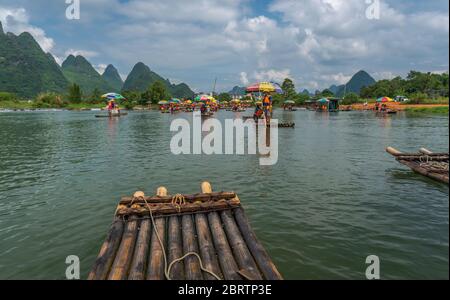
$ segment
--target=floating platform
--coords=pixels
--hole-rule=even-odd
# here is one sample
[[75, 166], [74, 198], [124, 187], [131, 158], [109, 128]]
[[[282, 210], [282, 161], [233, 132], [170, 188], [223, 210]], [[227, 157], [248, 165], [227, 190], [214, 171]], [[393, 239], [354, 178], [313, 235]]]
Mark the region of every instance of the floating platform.
[[420, 149], [418, 153], [404, 153], [397, 150], [391, 147], [390, 147], [385, 150], [390, 154], [393, 155], [396, 159], [400, 163], [407, 166], [417, 173], [422, 175], [444, 183], [449, 184], [449, 153], [434, 153], [424, 148]]
[[232, 280], [283, 280], [281, 275], [253, 231], [243, 209], [239, 197], [233, 192], [225, 192], [213, 193], [209, 183], [203, 182], [201, 194], [167, 196], [167, 190], [163, 187], [158, 189], [157, 196], [147, 197], [141, 192], [136, 192], [134, 196], [122, 198], [116, 210], [114, 221], [91, 271], [88, 280], [213, 280], [217, 279]]

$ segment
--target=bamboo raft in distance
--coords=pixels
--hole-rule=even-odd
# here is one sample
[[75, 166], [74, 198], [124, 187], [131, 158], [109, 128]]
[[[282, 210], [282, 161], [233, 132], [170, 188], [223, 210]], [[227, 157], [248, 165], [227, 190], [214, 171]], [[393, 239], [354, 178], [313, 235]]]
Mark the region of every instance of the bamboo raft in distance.
[[[167, 279], [165, 275], [164, 251], [158, 239], [157, 232], [164, 246], [168, 264], [190, 252], [198, 253], [206, 270], [211, 271], [222, 279], [229, 280], [282, 280], [283, 278], [253, 231], [238, 197], [234, 192], [225, 192], [213, 193], [209, 182], [203, 182], [201, 194], [182, 195], [184, 201], [176, 202], [181, 199], [181, 195], [167, 196], [167, 190], [163, 187], [158, 189], [156, 197], [123, 197], [116, 210], [114, 221], [97, 258], [88, 276], [88, 280], [162, 280]], [[215, 280], [215, 276], [201, 270], [200, 261], [196, 256], [188, 256], [184, 260], [174, 263], [169, 275], [173, 280]], [[156, 230], [154, 229], [147, 205], [150, 206]]]
[[420, 149], [418, 153], [403, 153], [389, 146], [386, 150], [389, 154], [393, 155], [396, 159], [400, 163], [407, 166], [417, 173], [422, 175], [444, 183], [449, 184], [449, 153], [434, 153], [424, 148]]
[[118, 113], [120, 114], [116, 114], [108, 115], [110, 114], [102, 115], [95, 115], [96, 118], [118, 118], [123, 116], [127, 116], [129, 114], [127, 113]]

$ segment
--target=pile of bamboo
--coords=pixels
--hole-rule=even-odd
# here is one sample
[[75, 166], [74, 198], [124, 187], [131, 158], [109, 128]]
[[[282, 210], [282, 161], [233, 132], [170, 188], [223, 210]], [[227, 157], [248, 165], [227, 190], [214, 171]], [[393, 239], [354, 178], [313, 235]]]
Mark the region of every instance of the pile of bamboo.
[[389, 154], [393, 155], [396, 159], [396, 160], [412, 169], [414, 171], [422, 175], [444, 183], [449, 183], [449, 153], [434, 153], [424, 148], [420, 149], [418, 153], [404, 153], [397, 150], [389, 146], [386, 150]]
[[[175, 261], [188, 253], [198, 253], [204, 268], [222, 279], [229, 280], [281, 280], [282, 278], [266, 251], [253, 232], [237, 195], [231, 192], [213, 193], [210, 184], [206, 182], [202, 184], [202, 194], [168, 196], [165, 188], [159, 188], [155, 197], [126, 197], [121, 200], [117, 208], [114, 222], [87, 279], [94, 280], [161, 280], [165, 279], [186, 280], [210, 280], [217, 279], [211, 273], [202, 271], [199, 258], [192, 254], [180, 261]], [[167, 265], [174, 262], [169, 274]], [[167, 254], [167, 263], [164, 262], [164, 254]]]

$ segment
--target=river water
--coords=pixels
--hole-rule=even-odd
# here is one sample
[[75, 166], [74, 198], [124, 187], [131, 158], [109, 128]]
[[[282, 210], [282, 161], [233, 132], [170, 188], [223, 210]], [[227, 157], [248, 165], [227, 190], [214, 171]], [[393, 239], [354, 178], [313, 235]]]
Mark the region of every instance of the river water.
[[[449, 190], [447, 186], [417, 175], [398, 163], [384, 151], [386, 146], [394, 146], [400, 150], [413, 152], [424, 146], [439, 153], [449, 150], [449, 116], [408, 115], [403, 113], [395, 116], [378, 117], [371, 112], [342, 112], [338, 114], [321, 114], [307, 111], [291, 112], [278, 111], [276, 116], [279, 120], [296, 122], [296, 129], [279, 129], [279, 162], [274, 166], [260, 166], [258, 156], [250, 155], [237, 156], [171, 155], [169, 144], [174, 133], [169, 131], [170, 122], [175, 116], [151, 112], [134, 112], [121, 119], [96, 119], [93, 112], [34, 112], [0, 113], [0, 279], [65, 279], [65, 260], [68, 255], [77, 255], [81, 261], [82, 277], [86, 276], [96, 257], [110, 225], [119, 196], [130, 195], [138, 189], [152, 195], [158, 186], [165, 185], [171, 194], [199, 192], [201, 180], [209, 180], [216, 191], [233, 190], [238, 193], [255, 231], [286, 279], [365, 279], [366, 257], [374, 254], [380, 258], [382, 279], [449, 279]], [[240, 117], [230, 112], [219, 112], [218, 119]]]

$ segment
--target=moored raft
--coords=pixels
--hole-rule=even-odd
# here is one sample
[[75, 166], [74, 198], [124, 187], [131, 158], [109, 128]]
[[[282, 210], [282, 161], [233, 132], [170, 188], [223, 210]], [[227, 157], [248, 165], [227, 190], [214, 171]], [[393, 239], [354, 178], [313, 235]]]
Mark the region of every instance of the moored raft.
[[420, 149], [418, 153], [404, 153], [399, 151], [389, 146], [386, 150], [387, 152], [395, 157], [397, 161], [407, 166], [417, 173], [422, 175], [444, 183], [449, 184], [449, 153], [434, 153], [424, 148]]
[[165, 187], [158, 188], [157, 196], [147, 197], [141, 192], [136, 192], [134, 196], [122, 198], [116, 210], [114, 221], [88, 277], [89, 280], [213, 280], [217, 279], [232, 280], [283, 280], [281, 275], [253, 231], [242, 207], [239, 197], [233, 192], [225, 192], [213, 193], [209, 183], [203, 182], [201, 194], [168, 196]]

